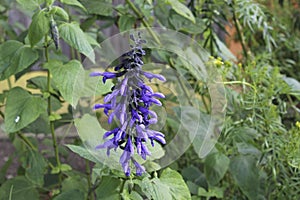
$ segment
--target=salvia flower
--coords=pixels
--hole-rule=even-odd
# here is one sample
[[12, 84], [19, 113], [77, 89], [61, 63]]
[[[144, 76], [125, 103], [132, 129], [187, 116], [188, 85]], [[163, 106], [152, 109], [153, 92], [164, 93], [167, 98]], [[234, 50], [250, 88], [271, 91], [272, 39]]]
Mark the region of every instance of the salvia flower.
[[150, 82], [154, 78], [165, 82], [165, 78], [161, 75], [149, 73], [142, 70], [143, 62], [141, 57], [145, 55], [145, 51], [140, 46], [147, 41], [141, 39], [140, 33], [136, 40], [133, 35], [130, 35], [130, 39], [136, 44], [133, 47], [131, 44], [131, 50], [122, 55], [120, 64], [113, 68], [115, 72], [94, 72], [89, 75], [94, 76], [102, 76], [104, 84], [107, 79], [117, 79], [117, 83], [112, 87], [112, 92], [104, 97], [104, 104], [97, 104], [92, 108], [97, 109], [103, 108], [105, 113], [108, 117], [108, 123], [112, 123], [114, 119], [118, 122], [118, 127], [106, 132], [103, 137], [106, 141], [102, 144], [98, 145], [96, 149], [107, 148], [107, 154], [109, 157], [110, 150], [119, 148], [123, 150], [123, 152], [120, 158], [120, 163], [126, 176], [129, 176], [131, 172], [130, 163], [132, 162], [136, 170], [136, 175], [140, 176], [145, 172], [145, 168], [136, 161], [133, 157], [135, 153], [145, 160], [151, 153], [147, 147], [146, 142], [150, 141], [152, 146], [154, 146], [154, 140], [164, 145], [166, 142], [163, 133], [150, 129], [149, 126], [158, 122], [156, 113], [150, 109], [150, 106], [154, 104], [161, 106], [163, 104], [156, 98], [164, 98], [163, 93], [154, 92], [151, 87], [147, 86], [143, 80], [147, 78]]

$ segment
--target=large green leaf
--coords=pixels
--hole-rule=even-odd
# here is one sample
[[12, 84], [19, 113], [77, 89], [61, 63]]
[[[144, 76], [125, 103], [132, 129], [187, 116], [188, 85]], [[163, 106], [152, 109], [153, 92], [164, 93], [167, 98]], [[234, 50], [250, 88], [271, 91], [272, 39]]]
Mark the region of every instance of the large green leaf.
[[88, 149], [81, 146], [72, 145], [68, 144], [70, 145], [66, 145], [70, 150], [82, 157], [93, 162], [97, 163], [98, 161], [92, 154]]
[[70, 190], [63, 192], [54, 198], [52, 199], [55, 200], [81, 200], [85, 199], [84, 194], [84, 193], [79, 190], [75, 189], [71, 189], [73, 190]]
[[82, 3], [86, 8], [89, 14], [95, 14], [105, 16], [112, 16], [113, 14], [113, 10], [114, 8], [112, 4], [112, 0], [104, 0], [98, 1], [82, 0]]
[[211, 186], [216, 185], [224, 176], [229, 167], [230, 161], [230, 159], [225, 155], [221, 153], [213, 153], [209, 155], [208, 155], [205, 160], [204, 170], [205, 176], [206, 174], [207, 181]]
[[86, 72], [85, 70], [84, 83], [84, 87], [80, 93], [80, 96], [83, 97], [90, 97], [92, 96], [105, 94], [111, 91], [113, 84], [111, 80], [107, 80], [105, 84], [103, 83], [101, 78], [97, 77], [90, 77], [90, 73], [93, 71], [88, 70]]
[[21, 157], [22, 164], [25, 169], [25, 176], [31, 181], [36, 184], [40, 186], [43, 186], [44, 180], [44, 175], [47, 165], [47, 164], [44, 158], [39, 152], [35, 151], [27, 151], [24, 156]]
[[[20, 43], [15, 41], [10, 41], [0, 46], [0, 53], [4, 52], [0, 57], [0, 71], [4, 72], [0, 74], [0, 80], [3, 80], [25, 69], [34, 63], [38, 58], [38, 51], [34, 50], [27, 46], [20, 46]], [[7, 52], [6, 52], [5, 48], [7, 48]], [[3, 56], [7, 56], [6, 58]]]
[[97, 199], [106, 200], [117, 199], [121, 199], [119, 194], [120, 190], [121, 180], [110, 176], [103, 176], [101, 180], [101, 182], [95, 191], [97, 196]]
[[18, 176], [20, 177], [16, 177], [5, 182], [0, 188], [0, 200], [10, 200], [8, 199], [17, 200], [37, 200], [39, 199], [39, 195], [33, 184], [24, 177], [22, 176]]
[[69, 16], [67, 12], [62, 8], [57, 6], [53, 6], [51, 11], [55, 14], [54, 15], [66, 21], [69, 21]]
[[86, 114], [80, 119], [75, 119], [75, 125], [76, 127], [81, 140], [85, 143], [85, 144], [90, 143], [90, 145], [95, 147], [97, 145], [102, 141], [102, 137], [106, 130], [101, 127], [96, 117], [94, 117], [88, 114]]
[[144, 178], [141, 183], [140, 186], [143, 192], [147, 197], [147, 199], [157, 199], [172, 200], [172, 196], [168, 187], [162, 184], [160, 180], [157, 178], [150, 180], [148, 178]]
[[10, 133], [18, 131], [26, 126], [31, 123], [39, 117], [42, 113], [46, 112], [47, 106], [47, 102], [43, 99], [40, 97], [34, 96], [29, 93], [25, 90], [19, 87], [14, 87], [16, 88], [11, 89], [9, 93], [8, 94], [5, 112], [5, 129], [7, 133]]
[[79, 1], [75, 0], [61, 0], [62, 3], [69, 5], [76, 6], [81, 8], [85, 11], [87, 10], [85, 8]]
[[189, 190], [182, 177], [178, 172], [169, 168], [166, 168], [162, 173], [159, 179], [165, 185], [169, 187], [171, 195], [172, 195], [173, 199], [182, 200], [186, 200], [191, 199], [190, 193]]
[[[68, 102], [74, 107], [77, 105], [78, 101], [81, 97], [91, 97], [95, 95], [99, 95], [104, 94], [110, 91], [112, 86], [112, 81], [108, 80], [104, 85], [98, 77], [90, 77], [89, 75], [92, 71], [84, 71], [83, 67], [82, 67], [81, 63], [76, 60], [72, 60], [65, 64], [59, 61], [55, 60], [51, 60], [51, 61], [45, 64], [44, 67], [50, 70], [54, 84], [60, 92], [64, 99]], [[42, 80], [37, 80], [35, 79], [30, 82], [43, 89], [45, 89]]]
[[34, 15], [33, 15], [31, 24], [30, 24], [28, 32], [28, 36], [31, 46], [33, 46], [37, 43], [49, 32], [50, 26], [50, 19], [45, 10], [40, 10]]
[[81, 29], [78, 24], [74, 23], [64, 23], [59, 26], [59, 30], [61, 38], [69, 44], [69, 45], [77, 50], [81, 53], [88, 57], [92, 62], [95, 62], [95, 54], [92, 47], [88, 41], [88, 40], [84, 33]]
[[151, 180], [150, 181], [147, 177], [143, 179], [140, 185], [144, 194], [150, 199], [159, 199], [170, 200], [174, 199], [183, 200], [187, 200], [191, 199], [190, 191], [189, 190], [182, 177], [179, 173], [174, 170], [167, 168], [162, 173], [160, 177], [161, 178], [155, 178]]
[[176, 12], [180, 15], [188, 19], [194, 23], [195, 23], [195, 18], [192, 12], [183, 4], [178, 0], [165, 0], [166, 2], [167, 3], [171, 5], [171, 6], [174, 10]]
[[84, 70], [80, 62], [76, 60], [72, 60], [69, 62], [65, 64], [59, 61], [55, 60], [51, 60], [51, 61], [45, 64], [44, 67], [49, 69], [52, 75], [52, 79], [59, 90], [64, 99], [68, 102], [75, 108], [77, 104], [80, 97], [80, 93], [84, 87]]
[[124, 15], [120, 16], [120, 17], [118, 21], [118, 24], [120, 32], [126, 31], [132, 29], [135, 22], [136, 21], [134, 17], [129, 15]]
[[[21, 42], [13, 40], [8, 40], [0, 45], [0, 75], [9, 65], [10, 61], [13, 57], [19, 48], [20, 49], [23, 45]], [[0, 76], [1, 78], [2, 76], [2, 75]]]
[[75, 189], [82, 191], [83, 193], [87, 193], [88, 191], [88, 187], [87, 180], [80, 175], [78, 174], [79, 175], [72, 174], [72, 175], [65, 179], [62, 183], [62, 191], [64, 192]]
[[241, 156], [241, 155], [233, 158], [231, 161], [229, 170], [233, 177], [235, 181], [243, 193], [251, 200], [257, 200], [264, 199], [264, 195], [262, 189], [260, 188], [263, 188], [261, 184], [260, 177], [259, 169], [256, 167], [256, 163], [255, 159], [251, 156]]
[[40, 6], [40, 4], [44, 3], [44, 0], [17, 0], [18, 3], [24, 8], [28, 10], [34, 10], [39, 8]]

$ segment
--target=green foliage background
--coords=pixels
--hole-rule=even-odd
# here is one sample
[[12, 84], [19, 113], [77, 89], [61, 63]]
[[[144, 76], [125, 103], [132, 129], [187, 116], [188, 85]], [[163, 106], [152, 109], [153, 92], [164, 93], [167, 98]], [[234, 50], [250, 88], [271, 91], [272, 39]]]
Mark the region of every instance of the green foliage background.
[[[299, 113], [300, 85], [299, 81], [300, 55], [300, 20], [299, 1], [229, 0], [139, 0], [133, 1], [127, 0], [118, 2], [107, 0], [0, 0], [0, 80], [8, 82], [9, 90], [3, 90], [0, 96], [0, 114], [4, 121], [2, 126], [16, 150], [0, 169], [0, 200], [45, 199], [63, 200], [102, 199], [130, 199], [134, 200], [151, 199], [231, 199], [300, 199], [300, 130]], [[97, 95], [101, 96], [110, 91], [112, 83], [108, 82], [104, 85], [98, 83], [98, 79], [88, 78], [89, 71], [85, 70], [81, 64], [85, 57], [95, 62], [94, 47], [98, 47], [101, 42], [110, 36], [105, 34], [108, 29], [114, 29], [120, 32], [136, 28], [153, 26], [166, 28], [178, 31], [195, 39], [212, 56], [205, 65], [217, 67], [222, 76], [225, 85], [227, 102], [225, 123], [220, 137], [212, 152], [206, 158], [200, 159], [197, 154], [198, 140], [195, 141], [184, 155], [167, 168], [148, 173], [141, 177], [132, 176], [128, 178], [118, 171], [112, 170], [100, 164], [90, 151], [83, 147], [81, 141], [77, 139], [65, 146], [59, 145], [57, 141], [56, 129], [63, 125], [76, 125], [78, 129], [99, 133], [100, 137], [104, 132], [95, 118], [86, 115], [80, 119], [73, 119], [71, 106], [81, 106], [79, 110], [89, 109], [78, 103], [80, 97], [94, 95], [93, 87], [98, 84]], [[198, 81], [198, 77], [187, 63], [172, 59], [168, 53], [151, 52], [160, 62], [174, 69], [184, 76], [193, 87], [203, 105], [198, 111], [206, 115], [210, 114], [210, 96], [204, 81]], [[9, 77], [14, 76], [16, 80], [27, 74], [33, 66], [48, 75], [29, 78], [25, 87], [12, 87]], [[62, 160], [71, 150], [85, 159], [86, 171], [78, 171]], [[29, 27], [19, 22], [10, 23], [11, 10], [17, 10], [31, 19]], [[171, 139], [178, 128], [176, 115], [167, 119], [167, 123], [163, 131]], [[51, 142], [43, 141], [47, 145], [48, 151], [39, 151], [37, 136], [42, 133], [51, 136]], [[16, 176], [10, 179], [6, 177], [7, 171], [16, 157], [20, 163]], [[241, 54], [233, 55], [225, 39], [234, 40], [241, 48]], [[175, 96], [169, 95], [162, 103], [177, 105]], [[66, 113], [57, 113], [64, 103], [70, 105]], [[38, 89], [39, 93], [31, 93], [29, 89]], [[234, 34], [227, 33], [228, 29], [235, 30]], [[102, 119], [101, 113], [97, 113], [98, 119]], [[81, 134], [81, 139], [90, 136]], [[203, 118], [203, 126], [207, 125]]]

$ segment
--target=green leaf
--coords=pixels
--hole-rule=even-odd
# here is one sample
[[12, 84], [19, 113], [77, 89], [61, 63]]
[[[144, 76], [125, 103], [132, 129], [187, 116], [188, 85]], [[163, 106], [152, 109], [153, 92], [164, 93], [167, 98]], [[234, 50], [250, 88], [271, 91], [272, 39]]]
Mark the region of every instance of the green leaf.
[[141, 188], [143, 192], [147, 197], [147, 199], [157, 199], [172, 200], [172, 196], [171, 196], [169, 188], [161, 183], [159, 179], [157, 178], [150, 180], [147, 177], [143, 179], [141, 184], [140, 185]]
[[63, 172], [72, 171], [72, 167], [70, 165], [66, 164], [61, 164], [60, 167], [60, 171]]
[[5, 112], [5, 128], [7, 133], [10, 133], [18, 131], [25, 127], [37, 119], [40, 115], [46, 111], [47, 107], [47, 102], [43, 99], [41, 97], [37, 97], [32, 95], [25, 90], [19, 87], [14, 87], [16, 88], [11, 89], [9, 93], [8, 94]]
[[84, 193], [88, 192], [88, 185], [86, 179], [79, 175], [72, 175], [65, 179], [62, 183], [62, 191], [64, 192], [76, 189], [82, 191]]
[[85, 199], [84, 193], [79, 190], [75, 189], [71, 190], [70, 190], [63, 192], [54, 198], [52, 199], [55, 200], [81, 200]]
[[129, 195], [129, 199], [132, 200], [143, 200], [143, 198], [140, 194], [135, 191], [132, 191]]
[[43, 2], [44, 4], [44, 0], [17, 0], [17, 1], [21, 6], [27, 10], [34, 10], [40, 8], [40, 6]]
[[191, 196], [189, 190], [182, 177], [178, 172], [169, 168], [166, 168], [162, 173], [159, 179], [163, 184], [169, 187], [171, 195], [173, 196], [173, 199], [182, 200], [186, 200], [191, 199]]
[[203, 20], [198, 18], [194, 19], [196, 20], [195, 24], [190, 22], [190, 20], [178, 14], [173, 10], [171, 10], [168, 19], [175, 29], [176, 30], [182, 31], [193, 34], [198, 34], [203, 32], [205, 26]]
[[199, 189], [198, 187], [198, 195], [202, 197], [210, 197], [223, 198], [224, 190], [224, 188], [215, 187], [211, 188], [210, 187], [208, 191], [207, 192], [204, 188], [200, 187]]
[[205, 187], [207, 186], [207, 182], [205, 176], [199, 169], [194, 166], [190, 166], [188, 167], [183, 169], [181, 173], [185, 180], [189, 180], [193, 182], [198, 185]]
[[85, 12], [86, 10], [86, 9], [79, 1], [75, 0], [61, 0], [62, 3], [69, 5], [76, 6], [82, 8]]
[[171, 5], [171, 6], [174, 10], [176, 12], [180, 15], [188, 19], [194, 23], [196, 22], [195, 18], [192, 12], [183, 4], [178, 0], [165, 0], [166, 2], [167, 3]]
[[99, 162], [92, 154], [88, 149], [81, 146], [71, 145], [66, 145], [70, 150], [82, 157], [86, 159], [96, 163]]
[[300, 93], [300, 82], [297, 80], [293, 78], [289, 77], [282, 77], [283, 80], [290, 86], [291, 92], [293, 92], [299, 95]]
[[39, 42], [46, 34], [48, 34], [50, 27], [50, 19], [45, 10], [39, 10], [38, 12], [33, 15], [31, 24], [30, 24], [28, 32], [28, 36], [31, 46], [33, 46]]
[[94, 46], [99, 47], [100, 47], [100, 45], [95, 38], [90, 35], [91, 34], [85, 33], [85, 35], [89, 43]]
[[113, 16], [113, 10], [114, 8], [112, 4], [112, 0], [104, 0], [98, 1], [82, 0], [82, 4], [86, 7], [88, 13], [91, 14], [95, 14], [105, 16]]
[[74, 23], [64, 23], [59, 26], [59, 32], [62, 39], [66, 42], [72, 47], [79, 51], [81, 53], [88, 57], [92, 62], [95, 62], [95, 54], [92, 47], [88, 41], [87, 37], [86, 37], [84, 32], [81, 29], [78, 24]]
[[120, 16], [120, 17], [118, 21], [118, 25], [120, 32], [126, 31], [132, 29], [135, 22], [136, 21], [134, 17], [129, 15], [124, 15]]
[[53, 6], [51, 11], [49, 12], [53, 12], [55, 16], [57, 16], [61, 18], [66, 21], [69, 21], [69, 16], [67, 12], [62, 8], [57, 6]]
[[235, 181], [243, 193], [251, 200], [257, 200], [264, 199], [263, 194], [264, 196], [262, 189], [261, 191], [262, 186], [260, 183], [259, 169], [256, 166], [256, 162], [252, 156], [235, 156], [231, 161], [229, 170], [233, 177]]
[[[48, 114], [45, 112], [44, 112], [33, 122], [28, 125], [24, 128], [23, 127], [22, 132], [27, 133], [33, 133], [38, 134], [42, 133], [43, 134], [47, 134], [51, 133], [51, 130], [49, 120]], [[53, 100], [56, 100], [51, 98], [52, 99], [51, 103], [53, 103]], [[54, 107], [53, 105], [52, 108]]]
[[75, 119], [75, 125], [77, 129], [79, 136], [83, 143], [84, 143], [94, 142], [90, 145], [96, 147], [102, 140], [102, 136], [107, 131], [101, 127], [96, 117], [94, 117], [88, 114], [86, 114], [80, 119]]
[[230, 159], [225, 155], [221, 153], [213, 153], [209, 155], [208, 155], [205, 160], [204, 171], [208, 183], [212, 186], [217, 184], [224, 176], [229, 167], [230, 161]]
[[97, 199], [106, 200], [116, 199], [120, 199], [119, 188], [121, 184], [121, 180], [120, 179], [109, 176], [103, 176], [99, 185], [95, 191], [97, 196]]
[[[0, 70], [3, 70], [3, 73], [0, 74], [0, 80], [3, 80], [13, 75], [18, 73], [32, 65], [38, 58], [38, 52], [25, 45], [20, 47], [19, 44], [14, 42], [7, 43], [10, 44], [12, 43], [13, 47], [8, 47], [8, 54], [4, 53], [4, 57], [5, 55], [9, 56], [5, 59], [5, 58], [1, 59], [2, 56], [0, 56], [0, 64], [2, 60], [2, 62], [7, 62], [4, 64], [0, 65]], [[16, 47], [19, 47], [19, 48], [15, 51], [13, 51]], [[3, 48], [7, 45], [2, 46]], [[1, 48], [0, 51], [1, 53]], [[5, 51], [4, 49], [2, 50]]]
[[2, 185], [6, 180], [6, 176], [8, 169], [10, 169], [11, 164], [13, 163], [13, 158], [16, 156], [12, 154], [11, 154], [2, 166], [1, 165], [0, 172], [0, 185]]
[[23, 176], [19, 176], [5, 182], [0, 188], [0, 200], [8, 200], [11, 194], [11, 199], [16, 200], [39, 200], [39, 195], [33, 184], [24, 177]]
[[44, 175], [47, 165], [47, 164], [44, 158], [39, 152], [33, 151], [27, 151], [24, 157], [21, 157], [22, 165], [24, 167], [25, 171], [25, 176], [31, 181], [35, 184], [40, 185], [38, 186], [43, 186], [44, 182]]
[[90, 77], [90, 73], [93, 71], [88, 70], [86, 72], [85, 70], [84, 82], [84, 86], [80, 94], [81, 97], [91, 97], [97, 95], [102, 95], [107, 93], [110, 92], [113, 85], [112, 81], [111, 80], [107, 80], [105, 84], [102, 81], [99, 77]]
[[50, 72], [52, 75], [52, 79], [54, 82], [56, 86], [65, 100], [70, 103], [75, 108], [77, 104], [80, 97], [81, 97], [80, 93], [82, 90], [84, 86], [84, 70], [80, 62], [76, 60], [72, 60], [69, 62], [65, 64], [59, 61], [55, 60], [51, 60], [51, 61], [45, 64], [44, 67], [50, 70]]
[[[20, 49], [23, 45], [21, 42], [13, 40], [8, 40], [0, 45], [0, 75], [9, 65], [10, 61], [14, 56], [18, 49]], [[1, 75], [0, 77], [2, 77]]]

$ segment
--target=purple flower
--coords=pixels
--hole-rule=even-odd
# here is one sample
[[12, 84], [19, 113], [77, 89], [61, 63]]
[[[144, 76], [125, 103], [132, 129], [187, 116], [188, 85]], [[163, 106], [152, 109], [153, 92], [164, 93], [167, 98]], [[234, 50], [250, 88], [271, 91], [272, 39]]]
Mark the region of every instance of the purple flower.
[[120, 163], [126, 176], [129, 176], [131, 171], [130, 166], [130, 162], [132, 162], [136, 169], [136, 175], [140, 176], [145, 172], [145, 168], [136, 161], [133, 157], [135, 150], [138, 155], [145, 160], [151, 155], [151, 153], [145, 144], [150, 140], [152, 146], [154, 146], [154, 140], [162, 144], [166, 143], [163, 133], [149, 129], [149, 125], [157, 123], [158, 119], [157, 114], [149, 108], [154, 104], [161, 106], [163, 104], [156, 98], [162, 98], [166, 97], [162, 93], [154, 92], [151, 87], [147, 86], [144, 81], [144, 78], [151, 80], [154, 78], [163, 81], [167, 80], [162, 75], [149, 73], [142, 70], [143, 63], [142, 56], [146, 54], [140, 45], [146, 42], [140, 38], [140, 34], [137, 40], [131, 34], [130, 38], [136, 43], [129, 52], [124, 53], [121, 57], [121, 63], [114, 68], [114, 72], [95, 72], [91, 73], [91, 76], [102, 76], [104, 84], [107, 79], [117, 79], [117, 82], [112, 89], [112, 92], [104, 97], [104, 104], [95, 104], [93, 108], [96, 109], [104, 108], [104, 112], [108, 117], [108, 123], [111, 124], [114, 120], [118, 123], [118, 127], [106, 132], [103, 137], [103, 138], [108, 140], [102, 144], [97, 146], [96, 149], [107, 148], [107, 156], [112, 148], [116, 150], [119, 147], [123, 152], [120, 158]]

